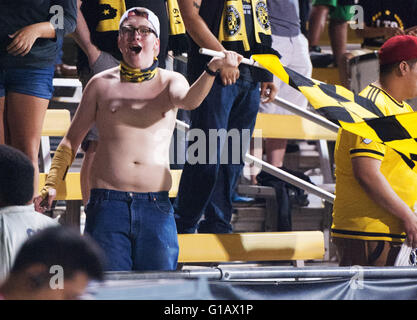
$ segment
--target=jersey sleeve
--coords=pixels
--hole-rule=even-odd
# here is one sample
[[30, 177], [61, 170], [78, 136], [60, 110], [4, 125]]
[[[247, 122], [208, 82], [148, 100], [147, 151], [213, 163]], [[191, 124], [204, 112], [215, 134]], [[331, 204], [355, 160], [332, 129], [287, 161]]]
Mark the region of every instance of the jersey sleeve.
[[361, 157], [369, 157], [377, 159], [382, 161], [385, 155], [386, 150], [386, 146], [380, 143], [358, 136], [356, 136], [354, 142], [352, 146], [349, 150], [350, 158]]

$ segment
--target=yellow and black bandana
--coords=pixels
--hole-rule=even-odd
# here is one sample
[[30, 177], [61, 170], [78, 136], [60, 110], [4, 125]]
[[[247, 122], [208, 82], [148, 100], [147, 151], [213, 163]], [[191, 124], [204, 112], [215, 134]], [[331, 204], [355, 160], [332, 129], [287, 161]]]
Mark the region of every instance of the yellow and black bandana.
[[154, 63], [148, 68], [141, 70], [143, 69], [138, 69], [132, 68], [127, 65], [122, 61], [121, 60], [120, 67], [120, 78], [122, 82], [133, 82], [137, 83], [150, 80], [154, 78], [158, 71], [158, 60], [159, 59], [155, 58]]

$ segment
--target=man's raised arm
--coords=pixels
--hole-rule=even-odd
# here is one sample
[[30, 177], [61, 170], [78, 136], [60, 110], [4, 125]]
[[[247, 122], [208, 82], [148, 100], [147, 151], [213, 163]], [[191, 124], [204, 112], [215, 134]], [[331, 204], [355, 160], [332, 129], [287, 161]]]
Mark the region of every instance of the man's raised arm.
[[199, 14], [199, 10], [201, 5], [202, 0], [178, 0], [178, 3], [185, 26], [188, 33], [194, 41], [201, 47], [202, 47], [218, 51], [226, 50], [219, 41], [211, 31], [205, 22]]
[[98, 58], [101, 52], [95, 45], [91, 43], [90, 32], [88, 28], [87, 23], [83, 14], [81, 10], [81, 0], [77, 0], [77, 22], [75, 31], [71, 34], [73, 38], [83, 51], [86, 55], [88, 59], [90, 67], [93, 65]]
[[169, 93], [172, 104], [176, 107], [189, 110], [197, 108], [203, 101], [210, 91], [218, 71], [222, 68], [237, 68], [243, 57], [235, 52], [224, 50], [225, 56], [224, 58], [214, 58], [206, 65], [206, 69], [196, 81], [190, 87], [186, 79], [182, 75], [178, 74], [171, 82], [169, 90]]

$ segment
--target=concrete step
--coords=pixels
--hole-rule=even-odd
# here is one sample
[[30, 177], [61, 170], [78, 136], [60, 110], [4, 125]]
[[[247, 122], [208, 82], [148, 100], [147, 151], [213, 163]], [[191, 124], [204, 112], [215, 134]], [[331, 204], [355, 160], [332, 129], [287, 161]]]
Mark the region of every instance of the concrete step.
[[231, 222], [234, 232], [260, 232], [265, 231], [265, 221], [266, 211], [265, 207], [260, 206], [242, 207], [238, 207], [234, 209], [234, 213], [232, 214], [232, 218]]
[[[302, 207], [293, 207], [291, 212], [292, 216], [293, 231], [304, 231], [323, 230], [325, 226], [329, 224], [329, 209], [321, 205], [322, 206]], [[235, 232], [265, 231], [266, 207], [258, 205], [257, 207], [239, 207], [234, 209], [231, 222]]]

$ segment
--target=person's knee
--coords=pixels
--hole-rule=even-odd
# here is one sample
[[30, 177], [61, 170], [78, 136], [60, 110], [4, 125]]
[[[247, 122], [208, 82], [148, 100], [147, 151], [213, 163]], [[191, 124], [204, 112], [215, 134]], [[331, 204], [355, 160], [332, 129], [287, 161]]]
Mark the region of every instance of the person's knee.
[[344, 20], [336, 18], [333, 18], [329, 20], [329, 28], [332, 28], [336, 30], [334, 31], [344, 32], [346, 29], [347, 31], [348, 23], [346, 20]]
[[35, 141], [31, 142], [32, 141], [24, 141], [26, 142], [18, 143], [11, 143], [11, 146], [19, 150], [25, 154], [30, 160], [34, 165], [36, 168], [38, 165], [39, 145], [40, 144]]
[[310, 20], [317, 20], [319, 19], [325, 21], [330, 11], [330, 9], [328, 6], [324, 5], [315, 5], [314, 7], [313, 5], [311, 12], [309, 21]]

